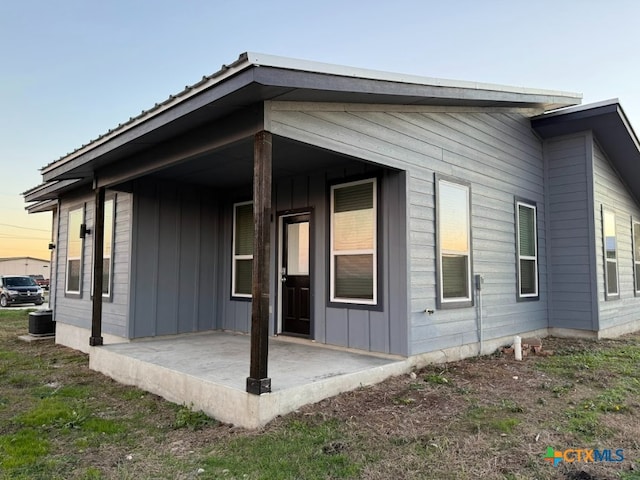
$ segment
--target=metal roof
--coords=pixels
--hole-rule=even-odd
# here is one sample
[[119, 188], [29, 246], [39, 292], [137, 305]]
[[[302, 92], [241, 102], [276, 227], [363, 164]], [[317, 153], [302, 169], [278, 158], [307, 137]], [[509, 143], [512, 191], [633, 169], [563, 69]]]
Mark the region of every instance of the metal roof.
[[237, 60], [191, 86], [146, 110], [65, 156], [43, 167], [42, 172], [44, 181], [91, 178], [94, 171], [117, 160], [131, 155], [163, 140], [256, 103], [268, 100], [417, 105], [442, 105], [532, 107], [546, 110], [580, 103], [581, 95], [575, 93], [431, 78], [375, 71], [254, 53], [243, 53]]
[[567, 108], [543, 114], [532, 118], [532, 126], [543, 139], [587, 131], [592, 131], [598, 143], [603, 149], [620, 177], [622, 182], [626, 184], [636, 201], [640, 205], [640, 142], [617, 98], [606, 101], [574, 107]]

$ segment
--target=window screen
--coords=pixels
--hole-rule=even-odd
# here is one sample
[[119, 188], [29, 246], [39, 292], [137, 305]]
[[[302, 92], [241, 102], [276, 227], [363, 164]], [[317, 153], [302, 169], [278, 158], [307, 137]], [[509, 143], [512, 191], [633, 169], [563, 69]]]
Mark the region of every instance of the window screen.
[[376, 262], [376, 179], [364, 180], [332, 187], [331, 212], [331, 301], [375, 304], [377, 300]]
[[439, 300], [441, 306], [446, 304], [453, 305], [462, 302], [466, 305], [471, 301], [471, 241], [470, 218], [470, 186], [443, 179], [438, 179], [437, 197], [436, 201], [437, 205], [438, 267], [439, 276], [438, 280]]
[[111, 269], [112, 261], [113, 232], [114, 228], [114, 199], [110, 199], [104, 202], [104, 232], [103, 255], [103, 271], [102, 292], [103, 296], [109, 296], [111, 288], [112, 268]]
[[237, 204], [234, 207], [234, 236], [233, 241], [232, 292], [233, 296], [250, 297], [252, 289], [252, 272], [254, 231], [253, 208], [253, 202]]
[[619, 296], [618, 281], [617, 242], [616, 231], [616, 222], [614, 213], [603, 209], [603, 235], [605, 259], [605, 298], [615, 297]]
[[538, 297], [538, 268], [537, 245], [536, 220], [536, 206], [532, 204], [517, 202], [517, 235], [518, 267], [518, 289], [520, 297]]
[[71, 210], [68, 212], [67, 238], [67, 252], [66, 293], [81, 293], [81, 271], [83, 240], [80, 236], [80, 231], [81, 225], [84, 219], [84, 207]]

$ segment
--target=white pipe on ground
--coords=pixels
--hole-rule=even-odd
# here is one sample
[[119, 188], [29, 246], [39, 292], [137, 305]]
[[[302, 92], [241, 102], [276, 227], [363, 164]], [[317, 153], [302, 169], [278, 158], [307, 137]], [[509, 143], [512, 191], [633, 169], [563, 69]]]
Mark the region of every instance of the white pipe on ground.
[[518, 360], [522, 360], [522, 352], [521, 337], [519, 336], [515, 336], [514, 339], [514, 349], [515, 359]]

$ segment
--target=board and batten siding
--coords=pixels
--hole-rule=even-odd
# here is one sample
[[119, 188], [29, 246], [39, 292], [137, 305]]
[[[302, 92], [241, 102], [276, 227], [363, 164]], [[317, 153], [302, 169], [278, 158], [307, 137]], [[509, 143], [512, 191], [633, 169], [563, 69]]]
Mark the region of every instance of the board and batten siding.
[[[67, 239], [69, 234], [79, 234], [68, 230], [68, 211], [84, 206], [84, 222], [91, 231], [94, 227], [94, 195], [90, 192], [84, 194], [66, 197], [60, 202], [58, 224], [56, 255], [56, 276], [54, 302], [55, 321], [87, 329], [91, 328], [92, 307], [91, 290], [92, 286], [93, 244], [92, 234], [88, 234], [83, 242], [82, 257], [82, 280], [80, 297], [65, 295], [65, 289], [67, 266]], [[114, 222], [114, 239], [112, 253], [112, 294], [110, 300], [103, 299], [102, 329], [103, 333], [126, 338], [128, 334], [127, 318], [129, 306], [129, 295], [131, 244], [131, 210], [132, 198], [130, 193], [106, 191], [107, 198], [115, 199]]]
[[[409, 355], [473, 343], [479, 340], [479, 313], [477, 300], [474, 307], [445, 310], [436, 310], [436, 276], [434, 173], [448, 175], [470, 183], [472, 192], [473, 273], [484, 275], [483, 305], [484, 338], [489, 339], [547, 327], [547, 280], [543, 159], [542, 144], [532, 131], [528, 117], [519, 110], [430, 107], [393, 107], [382, 105], [311, 104], [288, 102], [267, 103], [267, 127], [275, 134], [324, 148], [380, 165], [406, 171], [408, 237], [407, 244], [409, 343]], [[539, 268], [539, 301], [517, 302], [515, 211], [516, 196], [537, 203]], [[431, 309], [436, 311], [432, 316], [426, 313]]]
[[[404, 220], [405, 186], [403, 174], [396, 171], [381, 171], [365, 163], [357, 163], [344, 168], [335, 168], [304, 178], [296, 177], [280, 180], [277, 185], [275, 203], [279, 212], [312, 206], [313, 258], [312, 295], [313, 338], [318, 342], [365, 350], [406, 355], [408, 347], [407, 342], [406, 304], [407, 300], [405, 277], [405, 224]], [[379, 250], [381, 273], [378, 293], [381, 309], [351, 307], [347, 303], [343, 306], [328, 306], [329, 248], [329, 200], [327, 196], [330, 185], [362, 178], [378, 177], [381, 202], [378, 213], [382, 236], [379, 242]]]
[[[309, 211], [311, 215], [311, 309], [312, 325], [311, 338], [317, 342], [384, 353], [407, 354], [407, 346], [405, 248], [398, 242], [404, 242], [405, 194], [404, 178], [400, 172], [384, 171], [362, 162], [346, 162], [344, 167], [327, 169], [312, 174], [280, 178], [274, 182], [272, 208], [274, 220], [271, 225], [270, 294], [272, 301], [270, 312], [270, 334], [276, 333], [276, 321], [279, 310], [278, 268], [279, 240], [279, 213]], [[329, 275], [328, 257], [329, 185], [359, 178], [379, 178], [380, 197], [384, 199], [380, 214], [382, 238], [380, 244], [381, 266], [384, 273], [379, 290], [382, 309], [328, 306], [327, 280]], [[219, 315], [224, 329], [243, 332], [249, 332], [251, 317], [251, 302], [247, 299], [231, 298], [231, 269], [233, 202], [251, 201], [251, 192], [248, 188], [245, 193], [225, 202], [221, 212], [222, 224], [220, 256], [221, 273], [218, 294], [220, 301]], [[273, 162], [277, 164], [277, 152]]]
[[595, 243], [593, 223], [593, 204], [590, 137], [583, 133], [549, 140], [544, 144], [548, 187], [547, 193], [549, 228], [549, 266], [550, 327], [576, 329], [597, 330], [597, 313], [594, 256]]
[[206, 190], [173, 182], [144, 179], [135, 182], [134, 189], [132, 253], [132, 279], [129, 336], [135, 338], [203, 331], [218, 328], [215, 315], [217, 298], [215, 292], [218, 271], [218, 210], [217, 203]]
[[[606, 155], [594, 139], [593, 144], [593, 161], [595, 201], [594, 209], [595, 235], [595, 254], [597, 269], [597, 279], [599, 314], [599, 331], [614, 327], [620, 327], [630, 323], [640, 321], [640, 297], [636, 297], [634, 293], [634, 285], [632, 239], [632, 218], [636, 221], [640, 220], [640, 206], [635, 202], [628, 189], [612, 166]], [[617, 246], [619, 289], [619, 298], [605, 301], [604, 253], [603, 249], [602, 212], [602, 207], [615, 213]]]

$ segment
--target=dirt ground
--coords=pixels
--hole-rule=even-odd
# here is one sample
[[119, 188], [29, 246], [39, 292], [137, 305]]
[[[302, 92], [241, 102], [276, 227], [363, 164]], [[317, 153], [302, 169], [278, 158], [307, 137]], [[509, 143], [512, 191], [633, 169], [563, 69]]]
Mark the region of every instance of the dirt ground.
[[[539, 363], [548, 362], [550, 357], [529, 355], [522, 361], [516, 361], [513, 356], [496, 354], [442, 365], [433, 365], [412, 374], [392, 378], [380, 384], [339, 395], [305, 407], [294, 413], [277, 419], [260, 432], [248, 432], [231, 428], [218, 428], [173, 440], [175, 447], [186, 451], [220, 439], [219, 435], [263, 435], [275, 432], [295, 420], [314, 424], [336, 420], [344, 427], [344, 437], [325, 446], [327, 450], [337, 450], [364, 464], [361, 479], [553, 479], [576, 480], [640, 479], [640, 421], [640, 399], [636, 393], [627, 396], [622, 413], [598, 412], [596, 421], [577, 426], [567, 425], [567, 419], [575, 408], [579, 411], [613, 385], [618, 376], [606, 371], [590, 371], [586, 366], [576, 365], [572, 378], [564, 378], [539, 368]], [[543, 459], [548, 446], [558, 449], [579, 448], [624, 449], [625, 461], [618, 463], [562, 463], [555, 468]], [[544, 339], [544, 351], [569, 352], [589, 351], [594, 345], [603, 348], [639, 343], [640, 337], [627, 337], [621, 340], [595, 342], [584, 340]]]
[[[640, 429], [640, 398], [636, 389], [627, 396], [621, 413], [601, 413], [594, 425], [587, 422], [584, 428], [566, 423], [573, 409], [591, 410], [591, 402], [613, 387], [619, 375], [605, 369], [600, 370], [577, 364], [571, 378], [554, 375], [539, 367], [540, 363], [549, 362], [553, 357], [529, 355], [522, 361], [516, 361], [513, 356], [499, 354], [440, 365], [432, 365], [415, 373], [390, 379], [378, 385], [343, 394], [304, 408], [295, 416], [327, 419], [336, 418], [347, 425], [353, 447], [367, 450], [384, 449], [383, 460], [365, 468], [362, 478], [373, 479], [406, 478], [542, 479], [599, 480], [622, 478], [640, 479]], [[577, 448], [623, 448], [626, 461], [619, 464], [605, 463], [562, 463], [555, 469], [542, 459], [548, 446], [558, 449]], [[638, 345], [639, 336], [630, 336], [620, 340], [598, 341], [544, 338], [544, 351], [560, 355], [593, 350], [594, 344], [599, 348], [618, 347], [625, 344]]]
[[[93, 441], [91, 436], [71, 433], [51, 435], [54, 451], [74, 451], [76, 456], [61, 464], [59, 478], [196, 478], [192, 475], [167, 475], [169, 457], [174, 464], [195, 465], [237, 440], [281, 437], [294, 422], [310, 427], [331, 425], [332, 436], [317, 455], [338, 455], [359, 467], [357, 478], [367, 479], [552, 479], [577, 480], [640, 479], [640, 380], [640, 335], [607, 341], [543, 339], [543, 350], [556, 352], [550, 357], [531, 355], [519, 362], [510, 355], [498, 354], [433, 366], [333, 397], [277, 419], [263, 429], [254, 432], [219, 423], [205, 423], [197, 428], [175, 428], [177, 407], [151, 394], [118, 384], [88, 369], [86, 356], [49, 342], [28, 345], [6, 337], [2, 340], [9, 349], [38, 360], [21, 372], [14, 366], [3, 371], [2, 377], [13, 390], [0, 391], [0, 435], [15, 434], [21, 427], [15, 420], [29, 405], [26, 399], [45, 388], [58, 389], [62, 386], [86, 387], [92, 394], [82, 401], [91, 407], [101, 419], [127, 419], [130, 431], [117, 441]], [[624, 449], [624, 462], [561, 462], [556, 468], [543, 458], [549, 446], [555, 449]], [[602, 355], [591, 360], [590, 352], [617, 349], [619, 357]], [[103, 475], [91, 477], [83, 469], [89, 464]], [[198, 478], [237, 478], [223, 470], [228, 473]], [[26, 401], [12, 402], [12, 395], [23, 395]], [[265, 478], [253, 473], [243, 478]], [[616, 357], [623, 368], [615, 368]], [[628, 346], [630, 358], [624, 356]]]

